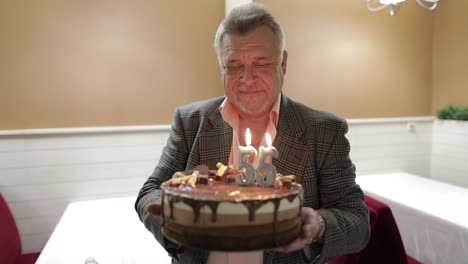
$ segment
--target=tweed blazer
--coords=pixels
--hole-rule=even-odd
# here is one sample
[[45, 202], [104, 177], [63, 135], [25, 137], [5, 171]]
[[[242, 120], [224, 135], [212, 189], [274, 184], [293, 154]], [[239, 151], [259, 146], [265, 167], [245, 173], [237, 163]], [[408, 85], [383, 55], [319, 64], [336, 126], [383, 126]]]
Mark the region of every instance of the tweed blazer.
[[[278, 172], [284, 175], [294, 174], [304, 190], [304, 206], [317, 210], [324, 218], [326, 227], [323, 244], [309, 244], [303, 250], [286, 254], [270, 249], [264, 251], [264, 263], [272, 264], [315, 263], [324, 263], [333, 257], [359, 251], [366, 245], [370, 235], [368, 211], [364, 203], [363, 192], [355, 181], [355, 167], [349, 156], [350, 146], [345, 136], [348, 129], [346, 121], [330, 113], [313, 109], [290, 99], [284, 93], [281, 97], [280, 112], [276, 136], [273, 143], [280, 156], [272, 161]], [[160, 201], [159, 187], [165, 181], [170, 179], [175, 172], [193, 168], [201, 163], [215, 169], [218, 162], [227, 163], [229, 159], [233, 134], [232, 128], [221, 116], [219, 109], [225, 97], [219, 97], [207, 101], [199, 102], [177, 108], [172, 125], [169, 138], [158, 163], [153, 173], [144, 184], [140, 191], [135, 206], [140, 218], [146, 227], [173, 258], [173, 263], [187, 264], [192, 263], [206, 263], [209, 251], [191, 248], [175, 244], [164, 236], [161, 231], [162, 217], [149, 215], [144, 208], [148, 203]]]

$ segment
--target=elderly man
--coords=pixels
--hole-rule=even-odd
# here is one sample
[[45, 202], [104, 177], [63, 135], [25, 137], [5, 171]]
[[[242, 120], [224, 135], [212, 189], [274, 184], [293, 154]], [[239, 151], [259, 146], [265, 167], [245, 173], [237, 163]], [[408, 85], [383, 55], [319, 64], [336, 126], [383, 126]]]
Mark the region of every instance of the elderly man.
[[[323, 263], [336, 256], [358, 251], [365, 247], [370, 234], [368, 212], [363, 200], [363, 193], [355, 181], [355, 167], [349, 156], [350, 146], [345, 136], [348, 129], [346, 121], [330, 113], [313, 109], [290, 99], [282, 93], [283, 78], [286, 72], [288, 55], [282, 29], [278, 22], [262, 5], [248, 4], [234, 9], [221, 23], [216, 33], [214, 46], [217, 53], [225, 92], [225, 96], [180, 107], [176, 111], [168, 142], [154, 171], [140, 191], [135, 207], [141, 220], [173, 258], [173, 263]], [[302, 236], [290, 244], [280, 248], [249, 252], [215, 252], [187, 247], [168, 240], [161, 231], [160, 200], [159, 186], [177, 171], [192, 169], [201, 163], [215, 169], [215, 163], [237, 164], [238, 147], [245, 145], [244, 130], [251, 129], [253, 147], [266, 146], [263, 135], [267, 132], [272, 136], [279, 155], [273, 162], [279, 173], [297, 175], [304, 189]], [[254, 165], [259, 160], [253, 160]]]

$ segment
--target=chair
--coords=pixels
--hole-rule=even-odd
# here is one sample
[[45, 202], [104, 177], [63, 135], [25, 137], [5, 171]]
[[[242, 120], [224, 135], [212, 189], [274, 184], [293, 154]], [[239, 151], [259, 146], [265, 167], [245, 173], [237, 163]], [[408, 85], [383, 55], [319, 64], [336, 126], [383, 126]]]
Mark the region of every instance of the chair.
[[368, 244], [361, 252], [345, 255], [337, 258], [330, 261], [329, 264], [372, 264], [376, 263], [383, 264], [421, 264], [421, 263], [407, 255], [397, 226], [390, 207], [382, 202], [368, 196], [365, 196], [365, 202], [368, 209], [369, 209], [371, 234]]
[[16, 223], [6, 202], [0, 193], [0, 259], [0, 264], [34, 264], [39, 256], [40, 254], [39, 252], [26, 254], [22, 254], [22, 247], [20, 238]]

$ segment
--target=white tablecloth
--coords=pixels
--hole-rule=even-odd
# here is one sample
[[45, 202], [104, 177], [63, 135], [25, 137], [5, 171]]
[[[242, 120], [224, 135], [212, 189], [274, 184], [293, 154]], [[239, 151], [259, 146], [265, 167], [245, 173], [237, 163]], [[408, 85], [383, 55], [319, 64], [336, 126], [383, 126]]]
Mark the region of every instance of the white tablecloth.
[[135, 197], [119, 198], [77, 202], [70, 203], [43, 250], [36, 264], [83, 264], [87, 258], [92, 257], [100, 264], [167, 264], [171, 263], [171, 259], [166, 252], [144, 226], [140, 221], [134, 209]]
[[357, 177], [357, 182], [366, 194], [384, 202], [391, 208], [400, 231], [407, 254], [426, 264], [459, 263], [468, 263], [468, 189], [453, 185], [406, 173], [390, 173], [385, 174], [362, 176]]

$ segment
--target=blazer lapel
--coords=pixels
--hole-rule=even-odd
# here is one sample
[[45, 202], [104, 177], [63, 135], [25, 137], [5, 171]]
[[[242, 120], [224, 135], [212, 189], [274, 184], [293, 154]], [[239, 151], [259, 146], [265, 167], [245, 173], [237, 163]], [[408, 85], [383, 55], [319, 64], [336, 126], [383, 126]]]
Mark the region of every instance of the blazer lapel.
[[233, 133], [232, 128], [228, 123], [224, 121], [219, 110], [219, 103], [214, 110], [213, 108], [208, 118], [209, 122], [203, 127], [199, 137], [200, 142], [200, 146], [199, 150], [200, 154], [200, 164], [207, 165], [211, 169], [216, 169], [216, 164], [221, 161], [224, 165], [228, 163], [231, 149]]
[[283, 94], [281, 98], [280, 115], [277, 130], [277, 134], [273, 143], [273, 145], [278, 149], [279, 157], [273, 160], [273, 164], [276, 168], [278, 173], [285, 175], [294, 174], [297, 178], [297, 182], [301, 182], [301, 178], [304, 173], [307, 160], [307, 149], [303, 142], [302, 137], [304, 126], [302, 120], [294, 108], [296, 106]]

